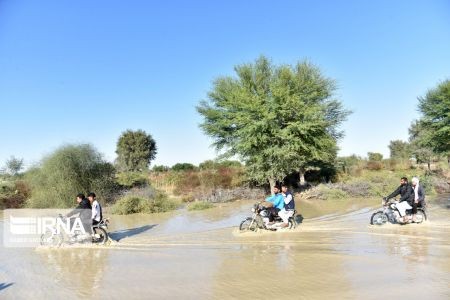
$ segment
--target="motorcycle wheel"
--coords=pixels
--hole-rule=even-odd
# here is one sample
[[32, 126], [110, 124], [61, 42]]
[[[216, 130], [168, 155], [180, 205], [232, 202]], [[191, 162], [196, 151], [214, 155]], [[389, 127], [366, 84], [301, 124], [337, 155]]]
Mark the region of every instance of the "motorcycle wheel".
[[40, 244], [43, 246], [47, 246], [58, 247], [62, 244], [63, 240], [63, 238], [62, 234], [54, 234], [50, 231], [45, 232], [47, 233], [42, 234], [40, 240]]
[[245, 220], [241, 222], [239, 227], [240, 231], [255, 231], [258, 229], [257, 220], [253, 220], [253, 219], [249, 217], [250, 218], [246, 218]]
[[[106, 243], [108, 239], [108, 235], [105, 229], [97, 227], [94, 227], [93, 230], [94, 236], [93, 241], [94, 243], [102, 245]], [[97, 237], [98, 236], [100, 237]]]
[[427, 220], [427, 217], [424, 211], [420, 210], [417, 210], [416, 217], [416, 222], [414, 222], [418, 224], [422, 223], [422, 222]]
[[370, 225], [384, 225], [388, 220], [387, 216], [381, 211], [377, 211], [379, 212], [375, 212], [371, 217]]

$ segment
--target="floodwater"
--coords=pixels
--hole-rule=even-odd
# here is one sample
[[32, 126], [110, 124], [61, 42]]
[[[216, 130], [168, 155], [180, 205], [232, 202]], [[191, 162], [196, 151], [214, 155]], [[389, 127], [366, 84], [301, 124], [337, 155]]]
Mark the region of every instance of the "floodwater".
[[375, 208], [347, 207], [340, 212], [318, 216], [317, 209], [309, 209], [311, 203], [298, 210], [305, 216], [303, 222], [295, 231], [239, 233], [237, 226], [248, 214], [253, 203], [245, 201], [227, 204], [209, 210], [198, 212], [179, 211], [155, 215], [113, 216], [110, 231], [115, 241], [108, 246], [95, 246], [88, 248], [6, 248], [0, 245], [0, 299], [123, 299], [370, 299], [450, 299], [450, 203], [446, 194], [431, 205], [428, 212], [430, 220], [423, 224], [373, 226], [369, 226], [369, 219]]

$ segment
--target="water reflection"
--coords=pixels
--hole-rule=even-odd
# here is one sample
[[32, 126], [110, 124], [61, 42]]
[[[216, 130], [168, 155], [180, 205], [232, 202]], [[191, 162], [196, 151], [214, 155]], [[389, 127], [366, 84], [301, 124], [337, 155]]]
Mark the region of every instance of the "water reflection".
[[49, 273], [53, 275], [53, 279], [57, 285], [70, 289], [79, 296], [93, 296], [97, 289], [101, 284], [102, 278], [107, 261], [109, 252], [102, 249], [88, 249], [73, 248], [69, 249], [50, 249], [38, 252], [42, 262], [42, 266], [48, 269]]

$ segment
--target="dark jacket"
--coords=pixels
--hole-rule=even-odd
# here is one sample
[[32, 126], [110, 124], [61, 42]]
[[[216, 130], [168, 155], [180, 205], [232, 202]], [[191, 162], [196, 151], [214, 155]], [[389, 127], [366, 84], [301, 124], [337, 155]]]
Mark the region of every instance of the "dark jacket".
[[401, 195], [400, 202], [407, 201], [411, 204], [413, 201], [414, 203], [414, 190], [413, 190], [411, 185], [409, 184], [403, 184], [405, 185], [400, 185], [393, 193], [386, 197], [389, 198], [387, 199], [392, 198], [398, 195]]
[[85, 198], [78, 204], [76, 208], [67, 214], [67, 218], [71, 216], [79, 213], [82, 220], [91, 220], [92, 208], [89, 200]]

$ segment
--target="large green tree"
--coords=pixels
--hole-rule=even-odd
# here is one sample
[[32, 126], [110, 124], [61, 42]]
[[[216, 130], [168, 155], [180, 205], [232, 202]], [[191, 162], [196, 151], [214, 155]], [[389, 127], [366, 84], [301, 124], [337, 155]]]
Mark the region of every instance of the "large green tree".
[[422, 128], [427, 131], [427, 135], [423, 138], [427, 138], [423, 142], [428, 144], [436, 153], [450, 155], [450, 80], [446, 80], [441, 83], [435, 88], [429, 90], [424, 97], [419, 97], [419, 109], [422, 114], [420, 121]]
[[156, 143], [151, 135], [142, 130], [133, 131], [131, 130], [127, 130], [118, 138], [116, 153], [118, 155], [116, 161], [120, 170], [125, 171], [140, 171], [148, 169], [151, 161], [155, 158], [157, 151]]
[[390, 155], [391, 159], [397, 159], [402, 161], [406, 161], [410, 159], [411, 157], [411, 148], [409, 143], [401, 140], [391, 140], [389, 146], [388, 146], [390, 150]]
[[411, 125], [409, 129], [409, 138], [411, 149], [412, 154], [416, 159], [417, 163], [426, 163], [430, 172], [431, 170], [431, 163], [433, 159], [436, 155], [430, 142], [431, 134], [430, 130], [426, 127], [422, 121], [415, 120]]
[[306, 61], [292, 65], [274, 65], [263, 55], [253, 63], [235, 66], [236, 77], [225, 76], [215, 79], [207, 100], [201, 101], [197, 109], [204, 118], [201, 128], [214, 139], [214, 145], [226, 157], [239, 156], [246, 163], [247, 171], [251, 178], [261, 183], [269, 182], [273, 186], [276, 180], [281, 180], [288, 174], [294, 171], [299, 172], [301, 177], [311, 161], [333, 161], [337, 151], [337, 140], [343, 135], [338, 126], [344, 121], [349, 113], [334, 96], [336, 86], [334, 81], [324, 76], [319, 68]]

